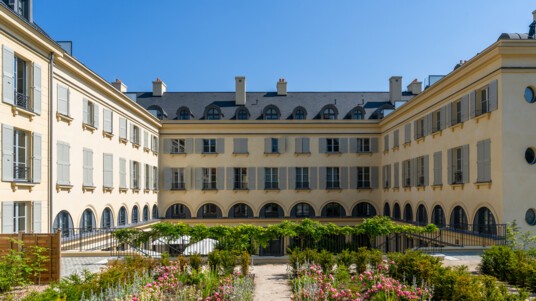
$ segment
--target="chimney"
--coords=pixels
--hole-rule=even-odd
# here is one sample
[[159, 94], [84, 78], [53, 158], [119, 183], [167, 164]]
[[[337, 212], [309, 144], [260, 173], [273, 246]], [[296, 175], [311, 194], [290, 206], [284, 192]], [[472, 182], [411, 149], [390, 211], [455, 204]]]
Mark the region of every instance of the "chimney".
[[287, 83], [284, 78], [280, 78], [277, 83], [277, 95], [280, 96], [286, 96], [287, 94]]
[[391, 76], [389, 80], [389, 101], [394, 104], [396, 101], [400, 101], [402, 97], [402, 77], [400, 76]]
[[246, 77], [244, 76], [236, 76], [235, 79], [235, 104], [238, 105], [246, 105]]
[[154, 81], [153, 82], [153, 96], [157, 96], [159, 97], [163, 96], [166, 91], [166, 87], [167, 87], [163, 81], [159, 78], [158, 78]]
[[123, 93], [126, 93], [127, 91], [127, 86], [118, 79], [116, 79], [115, 82], [112, 82], [111, 85], [118, 90]]
[[407, 91], [411, 92], [413, 95], [417, 95], [421, 93], [422, 91], [422, 82], [420, 82], [416, 79], [414, 79], [407, 87]]

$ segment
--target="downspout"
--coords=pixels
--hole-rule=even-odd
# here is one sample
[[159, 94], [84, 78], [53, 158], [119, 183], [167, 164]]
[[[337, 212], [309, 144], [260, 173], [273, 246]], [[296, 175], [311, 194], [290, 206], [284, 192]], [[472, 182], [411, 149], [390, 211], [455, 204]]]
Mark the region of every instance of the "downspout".
[[54, 118], [53, 109], [53, 85], [54, 57], [54, 53], [52, 52], [50, 53], [49, 74], [49, 94], [48, 109], [49, 113], [48, 128], [48, 182], [49, 186], [48, 189], [49, 225], [50, 233], [53, 233], [53, 193], [54, 189], [53, 180], [53, 168], [54, 164], [52, 164], [53, 160], [53, 122]]

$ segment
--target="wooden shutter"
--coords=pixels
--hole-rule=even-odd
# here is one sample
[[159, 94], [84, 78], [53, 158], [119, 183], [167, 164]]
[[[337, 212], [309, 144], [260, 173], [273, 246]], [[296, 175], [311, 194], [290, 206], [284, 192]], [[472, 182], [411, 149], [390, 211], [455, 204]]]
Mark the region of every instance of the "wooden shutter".
[[469, 99], [469, 95], [464, 95], [461, 100], [461, 122], [463, 122], [467, 121], [469, 116], [468, 111], [469, 107], [468, 106]]
[[58, 108], [57, 110], [60, 114], [68, 116], [69, 114], [69, 103], [68, 105], [69, 99], [69, 89], [59, 84], [57, 86], [57, 92]]
[[32, 89], [33, 103], [33, 110], [37, 115], [41, 115], [42, 99], [41, 90], [42, 82], [41, 67], [39, 64], [33, 63], [33, 85]]
[[264, 190], [265, 188], [265, 182], [264, 184], [265, 176], [265, 168], [261, 167], [258, 167], [257, 170], [257, 188], [260, 190]]
[[248, 189], [251, 190], [255, 190], [256, 188], [256, 168], [254, 167], [250, 167], [247, 169], [248, 177]]
[[489, 100], [489, 111], [493, 111], [498, 109], [498, 80], [494, 79], [496, 80], [491, 81], [489, 85], [489, 96], [488, 94]]
[[130, 186], [128, 186], [132, 189], [135, 188], [134, 183], [135, 179], [134, 166], [134, 162], [133, 160], [129, 160], [129, 164], [130, 180]]
[[399, 188], [400, 185], [399, 182], [400, 173], [399, 168], [399, 162], [395, 162], [394, 165], [394, 180], [393, 187], [395, 188]]
[[99, 114], [100, 108], [98, 104], [94, 103], [93, 106], [94, 106], [93, 115], [93, 125], [95, 128], [99, 128]]
[[357, 153], [357, 138], [353, 137], [351, 138], [349, 138], [349, 152], [352, 153]]
[[443, 152], [439, 151], [433, 154], [434, 166], [434, 178], [433, 185], [441, 185], [442, 183], [442, 153]]
[[411, 159], [410, 160], [410, 181], [410, 186], [414, 187], [417, 183], [416, 179], [417, 177], [417, 159], [415, 158]]
[[144, 130], [143, 133], [143, 147], [145, 148], [149, 148], [149, 137], [148, 132]]
[[357, 167], [353, 166], [351, 166], [349, 172], [350, 172], [349, 181], [349, 185], [350, 189], [357, 189]]
[[83, 123], [85, 124], [89, 124], [88, 114], [89, 110], [89, 103], [88, 99], [84, 98], [83, 99]]
[[164, 153], [169, 154], [172, 152], [172, 140], [176, 140], [174, 139], [164, 139]]
[[484, 166], [483, 173], [484, 173], [483, 180], [486, 181], [491, 181], [491, 141], [492, 140], [488, 139], [483, 141], [483, 145], [484, 149], [483, 154], [483, 162]]
[[170, 190], [172, 189], [173, 173], [173, 169], [168, 167], [166, 167], [165, 169], [164, 167], [163, 189], [166, 190]]
[[389, 136], [387, 133], [384, 137], [384, 148], [383, 146], [384, 151], [388, 151], [389, 149]]
[[[189, 167], [185, 168], [184, 169], [184, 176], [185, 188], [186, 190], [190, 190], [194, 188], [194, 183], [192, 183], [192, 181], [195, 177], [195, 175], [193, 175], [194, 169]], [[164, 174], [164, 182], [166, 177]]]
[[469, 95], [469, 100], [470, 114], [470, 118], [474, 118], [476, 115], [476, 91], [472, 91]]
[[440, 108], [440, 126], [439, 130], [441, 130], [445, 129], [446, 124], [447, 108], [448, 107], [444, 106]]
[[327, 167], [319, 167], [319, 189], [326, 189], [326, 184], [327, 179], [326, 176], [327, 171]]
[[378, 182], [379, 180], [379, 168], [376, 166], [372, 166], [374, 167], [370, 167], [370, 178], [371, 188], [374, 189], [379, 188]]
[[310, 153], [310, 138], [304, 137], [306, 138], [302, 138], [302, 149], [303, 153]]
[[424, 155], [424, 163], [423, 161], [424, 169], [424, 186], [428, 186], [429, 184], [429, 155]]
[[123, 139], [127, 139], [127, 121], [125, 118], [121, 118], [120, 116], [119, 121], [119, 128], [120, 132], [119, 133], [119, 137]]
[[216, 168], [216, 189], [219, 190], [224, 190], [225, 188], [225, 171], [223, 167], [220, 167]]
[[302, 140], [304, 138], [295, 138], [295, 153], [303, 153], [303, 149]]
[[348, 167], [345, 166], [340, 168], [340, 188], [343, 189], [348, 189]]
[[240, 139], [242, 138], [234, 138], [233, 141], [233, 153], [238, 154], [242, 153]]
[[186, 138], [185, 141], [185, 153], [190, 154], [194, 153], [193, 152], [194, 144], [193, 146], [194, 142], [193, 138]]
[[452, 151], [453, 151], [452, 149], [448, 149], [447, 154], [447, 178], [448, 184], [453, 184], [453, 168]]
[[4, 201], [2, 201], [2, 233], [6, 234], [15, 232], [14, 231], [14, 202]]
[[109, 187], [109, 188], [113, 187], [113, 154], [103, 154], [103, 186], [105, 187]]
[[448, 103], [446, 106], [446, 111], [445, 109], [446, 115], [446, 119], [445, 117], [446, 123], [446, 127], [450, 127], [452, 124], [452, 103]]
[[203, 152], [203, 139], [199, 138], [195, 139], [195, 153], [200, 154], [204, 153]]
[[3, 45], [3, 54], [2, 63], [3, 69], [2, 89], [3, 91], [2, 96], [3, 102], [13, 105], [15, 104], [15, 99], [14, 95], [15, 90], [14, 87], [15, 83], [14, 74], [14, 53], [12, 49], [5, 45]]
[[478, 141], [477, 144], [477, 182], [483, 182], [483, 177], [484, 173], [483, 166], [484, 168], [483, 162], [483, 158], [484, 156], [483, 151], [484, 153], [483, 141]]
[[221, 154], [222, 154], [226, 151], [225, 150], [224, 138], [220, 138], [216, 139], [216, 153]]
[[288, 189], [292, 190], [296, 189], [296, 167], [289, 167], [288, 170]]
[[469, 146], [468, 144], [462, 146], [462, 165], [463, 179], [463, 183], [469, 183], [470, 176], [469, 173], [470, 172], [469, 169], [470, 164], [469, 163], [470, 158], [469, 155]]
[[122, 158], [120, 158], [119, 160], [119, 164], [120, 182], [119, 187], [122, 188], [127, 188], [126, 179], [126, 159]]
[[391, 169], [391, 165], [389, 165], [391, 164], [387, 165], [387, 178], [386, 176], [388, 183], [387, 188], [390, 188], [392, 186], [391, 182], [392, 184]]
[[113, 123], [112, 119], [113, 117], [113, 113], [111, 110], [105, 109], [103, 111], [103, 129], [105, 132], [112, 133], [113, 131]]
[[310, 189], [317, 189], [318, 185], [318, 167], [309, 167], [309, 185]]
[[378, 151], [378, 138], [370, 138], [370, 149], [372, 153], [377, 153]]
[[397, 128], [394, 132], [394, 136], [393, 139], [394, 143], [393, 147], [399, 147], [399, 131]]
[[285, 153], [286, 151], [287, 146], [285, 145], [287, 144], [286, 137], [281, 137], [283, 138], [278, 138], [278, 144], [279, 142], [278, 149], [279, 153]]
[[278, 186], [280, 190], [284, 190], [287, 189], [287, 168], [285, 167], [279, 167], [278, 170]]
[[265, 138], [264, 141], [264, 153], [266, 154], [271, 153], [272, 150], [271, 145], [271, 138]]
[[68, 144], [64, 144], [63, 146], [63, 150], [62, 154], [63, 158], [63, 178], [65, 184], [70, 184], [70, 145]]
[[133, 143], [136, 141], [136, 138], [134, 130], [134, 126], [135, 126], [133, 123], [129, 123], [130, 138], [129, 141]]
[[414, 140], [416, 140], [418, 136], [418, 132], [417, 131], [418, 127], [417, 124], [418, 120], [415, 120], [413, 123], [413, 128]]
[[405, 139], [404, 143], [409, 143], [411, 140], [411, 123], [409, 123], [405, 125]]
[[42, 165], [42, 139], [40, 134], [36, 133], [32, 133], [33, 148], [32, 151], [32, 182], [35, 183], [40, 183], [41, 181]]
[[226, 190], [233, 190], [234, 188], [234, 184], [235, 172], [233, 167], [227, 167], [226, 170], [226, 176], [225, 174], [226, 180]]
[[348, 153], [348, 138], [339, 138], [339, 142], [340, 152], [343, 153]]
[[33, 216], [32, 214], [33, 220], [33, 233], [41, 233], [42, 229], [41, 230], [42, 212], [42, 202], [40, 201], [34, 201], [33, 204]]
[[326, 153], [327, 151], [327, 138], [319, 138], [319, 153]]
[[433, 131], [433, 114], [434, 114], [433, 112], [425, 116], [425, 136], [431, 134]]
[[93, 152], [92, 150], [88, 150], [88, 177], [89, 183], [88, 181], [89, 186], [94, 186], [93, 179]]

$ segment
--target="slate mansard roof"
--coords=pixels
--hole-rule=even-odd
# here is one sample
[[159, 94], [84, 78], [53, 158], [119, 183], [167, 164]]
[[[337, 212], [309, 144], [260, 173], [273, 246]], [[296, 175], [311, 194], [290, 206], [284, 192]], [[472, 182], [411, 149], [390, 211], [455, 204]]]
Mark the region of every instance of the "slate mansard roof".
[[[180, 109], [187, 109], [191, 112], [190, 120], [205, 120], [205, 113], [208, 108], [217, 107], [222, 113], [221, 120], [235, 120], [237, 110], [242, 107], [248, 110], [250, 120], [264, 120], [263, 112], [268, 106], [275, 107], [280, 113], [280, 120], [293, 119], [293, 112], [300, 107], [306, 111], [306, 120], [322, 119], [321, 112], [328, 107], [335, 108], [337, 115], [337, 120], [351, 119], [351, 113], [358, 108], [364, 115], [364, 119], [378, 119], [377, 115], [378, 110], [394, 108], [389, 101], [389, 92], [290, 92], [285, 96], [278, 96], [276, 92], [246, 92], [246, 106], [235, 104], [235, 92], [167, 92], [162, 96], [153, 96], [152, 92], [127, 92], [126, 94], [140, 105], [149, 110], [162, 110], [164, 120], [176, 120]], [[401, 101], [406, 101], [413, 97], [412, 93], [404, 92]]]

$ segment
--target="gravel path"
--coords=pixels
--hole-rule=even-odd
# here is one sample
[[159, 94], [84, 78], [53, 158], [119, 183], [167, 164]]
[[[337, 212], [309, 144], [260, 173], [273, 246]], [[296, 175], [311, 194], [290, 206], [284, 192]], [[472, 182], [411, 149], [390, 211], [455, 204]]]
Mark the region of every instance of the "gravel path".
[[268, 264], [266, 265], [259, 265], [255, 266], [252, 272], [255, 274], [255, 294], [254, 301], [286, 301], [290, 300], [290, 287], [288, 282], [287, 269], [287, 264]]

